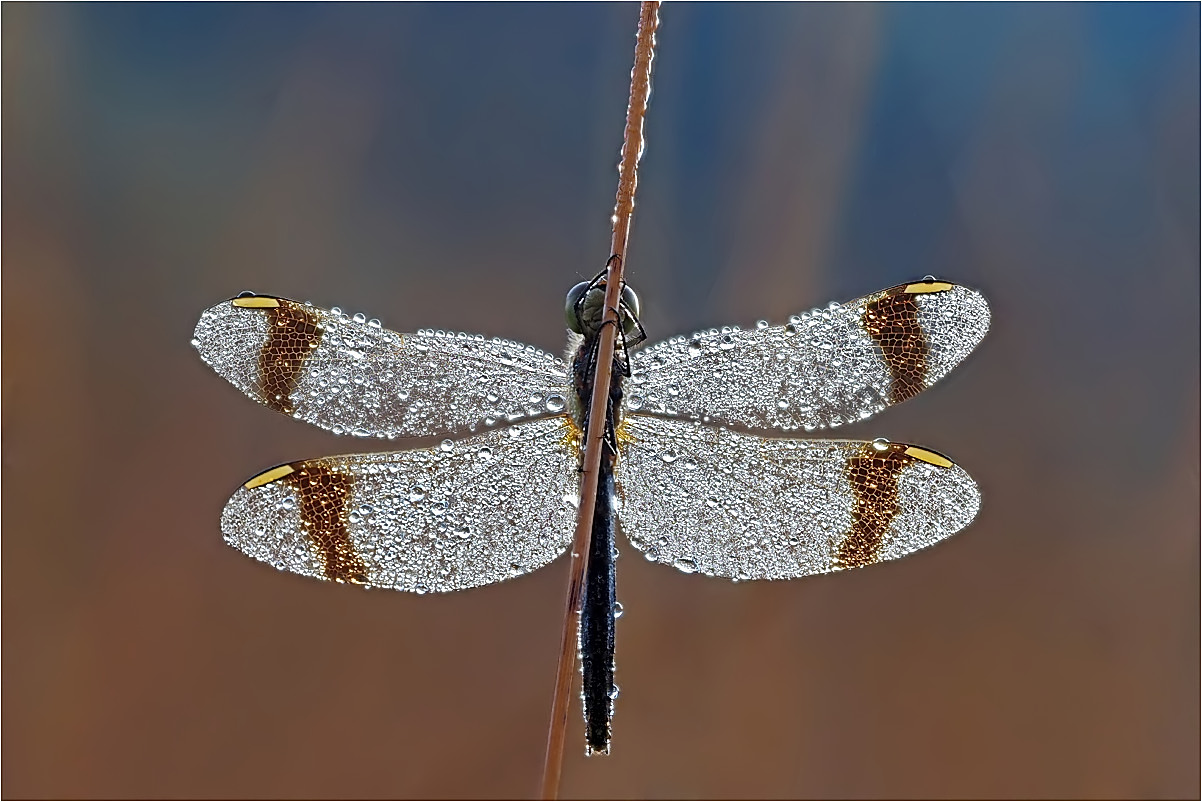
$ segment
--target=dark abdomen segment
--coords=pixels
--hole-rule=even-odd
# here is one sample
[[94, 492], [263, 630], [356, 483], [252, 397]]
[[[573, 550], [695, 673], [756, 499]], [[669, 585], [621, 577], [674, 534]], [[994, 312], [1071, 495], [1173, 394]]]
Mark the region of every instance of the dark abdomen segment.
[[609, 753], [614, 693], [614, 609], [616, 601], [616, 574], [614, 562], [614, 548], [615, 531], [613, 506], [614, 486], [611, 457], [607, 453], [602, 460], [592, 527], [589, 559], [580, 622], [580, 647], [582, 666], [582, 690], [586, 727], [586, 746], [588, 753]]

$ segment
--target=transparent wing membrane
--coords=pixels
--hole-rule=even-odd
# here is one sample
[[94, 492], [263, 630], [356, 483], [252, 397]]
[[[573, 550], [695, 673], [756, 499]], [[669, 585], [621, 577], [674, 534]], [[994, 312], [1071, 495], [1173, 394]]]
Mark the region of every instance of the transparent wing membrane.
[[634, 356], [625, 402], [629, 411], [732, 423], [758, 429], [809, 430], [833, 427], [863, 419], [912, 396], [935, 383], [967, 356], [986, 334], [990, 319], [989, 307], [979, 292], [937, 280], [896, 287], [842, 305], [836, 304], [792, 318], [784, 327], [761, 324], [751, 331], [728, 327], [670, 339], [642, 350]]
[[226, 542], [252, 557], [280, 569], [314, 577], [415, 592], [452, 591], [491, 583], [534, 571], [566, 550], [574, 529], [578, 499], [578, 431], [565, 415], [526, 422], [427, 449], [322, 458], [284, 465], [256, 476], [234, 494], [223, 512], [221, 526]]
[[684, 570], [740, 580], [793, 578], [872, 564], [900, 557], [926, 547], [965, 528], [977, 514], [981, 496], [969, 474], [934, 452], [905, 445], [851, 441], [766, 439], [691, 422], [644, 416], [627, 417], [619, 431], [620, 454], [616, 468], [621, 504], [619, 516], [625, 535], [650, 559]]
[[495, 424], [560, 413], [568, 402], [568, 374], [562, 361], [543, 351], [510, 341], [460, 333], [427, 331], [402, 335], [382, 328], [377, 321], [270, 296], [248, 296], [226, 301], [203, 312], [192, 341], [205, 362], [249, 397], [272, 408], [338, 434], [394, 438], [472, 431]]

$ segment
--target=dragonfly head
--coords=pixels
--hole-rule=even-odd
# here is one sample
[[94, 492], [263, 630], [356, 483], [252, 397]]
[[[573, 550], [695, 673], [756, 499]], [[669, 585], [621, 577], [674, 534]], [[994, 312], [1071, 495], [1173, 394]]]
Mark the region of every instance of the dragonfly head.
[[[565, 303], [565, 318], [569, 329], [575, 333], [587, 336], [595, 334], [599, 331], [603, 315], [606, 285], [604, 279], [578, 283], [568, 292]], [[619, 311], [624, 333], [631, 334], [637, 327], [637, 321], [639, 314], [639, 301], [637, 296], [629, 286], [624, 284], [620, 295]]]

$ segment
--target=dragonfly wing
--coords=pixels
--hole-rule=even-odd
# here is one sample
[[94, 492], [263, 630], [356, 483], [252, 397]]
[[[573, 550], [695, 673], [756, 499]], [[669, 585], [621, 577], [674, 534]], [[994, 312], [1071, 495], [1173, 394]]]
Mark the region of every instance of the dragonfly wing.
[[232, 496], [223, 513], [221, 525], [225, 541], [252, 557], [275, 567], [308, 576], [416, 592], [457, 590], [495, 582], [534, 571], [565, 551], [574, 531], [578, 498], [578, 430], [565, 415], [517, 424], [432, 448], [316, 459], [282, 465], [250, 480]]
[[895, 287], [842, 305], [836, 304], [795, 317], [785, 326], [760, 325], [752, 330], [725, 328], [667, 340], [642, 350], [634, 356], [626, 409], [694, 419], [710, 419], [760, 429], [815, 430], [862, 420], [931, 386], [967, 356], [984, 337], [990, 322], [990, 309], [980, 292], [936, 280]]
[[632, 543], [650, 559], [686, 570], [735, 579], [786, 579], [868, 565], [900, 557], [933, 544], [965, 528], [977, 514], [981, 495], [968, 473], [934, 452], [906, 445], [851, 441], [765, 439], [693, 422], [638, 416], [626, 419], [619, 430], [620, 454], [616, 468], [622, 528]]
[[542, 416], [562, 411], [566, 405], [568, 376], [562, 361], [538, 349], [510, 341], [474, 335], [427, 331], [402, 335], [380, 327], [378, 322], [281, 298], [251, 295], [226, 301], [203, 312], [192, 341], [204, 361], [253, 400], [338, 434], [395, 438], [473, 430], [495, 422]]

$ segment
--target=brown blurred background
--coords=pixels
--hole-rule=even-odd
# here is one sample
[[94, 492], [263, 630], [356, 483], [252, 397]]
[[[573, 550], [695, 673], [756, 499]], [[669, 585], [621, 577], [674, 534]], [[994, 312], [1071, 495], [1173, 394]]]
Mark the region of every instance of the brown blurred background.
[[[282, 461], [345, 451], [349, 444], [253, 405], [203, 366], [188, 343], [201, 309], [248, 288], [368, 312], [398, 331], [440, 326], [511, 337], [560, 352], [563, 292], [604, 265], [637, 10], [634, 5], [27, 5], [3, 4], [3, 793], [4, 797], [524, 797], [537, 791], [565, 590], [566, 559], [519, 581], [439, 598], [364, 591], [277, 573], [222, 545], [219, 510], [241, 480]], [[975, 356], [935, 391], [848, 433], [922, 443], [950, 454], [979, 480], [986, 499], [978, 522], [945, 545], [898, 563], [798, 582], [736, 585], [655, 567], [622, 547], [615, 754], [586, 761], [574, 708], [562, 793], [582, 797], [1197, 797], [1199, 790], [1199, 5], [666, 5], [629, 268], [652, 340], [701, 327], [773, 319], [933, 273], [983, 289], [994, 308], [993, 330]]]

